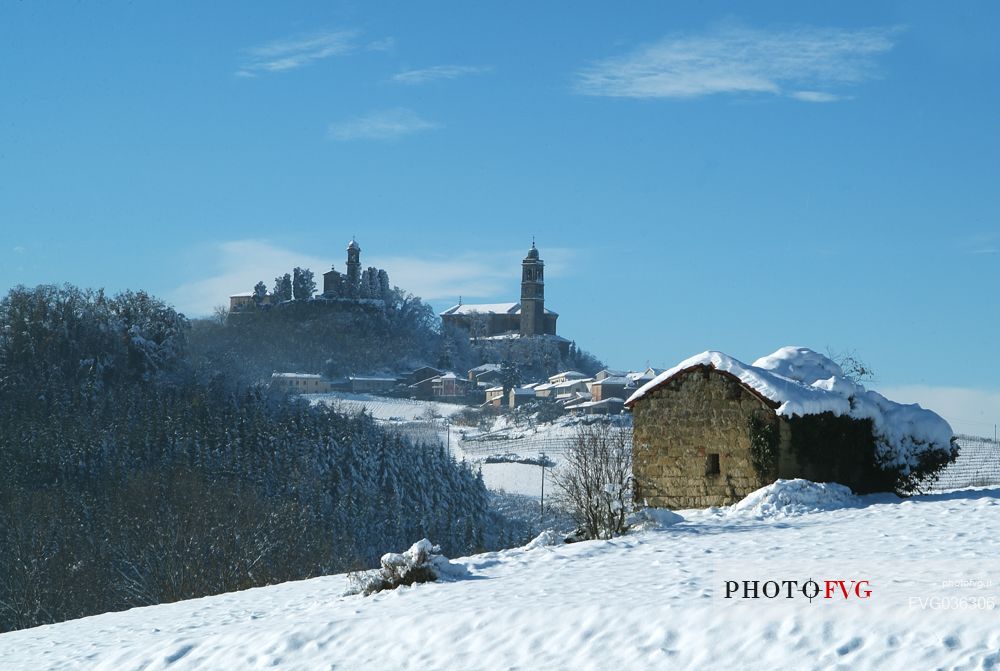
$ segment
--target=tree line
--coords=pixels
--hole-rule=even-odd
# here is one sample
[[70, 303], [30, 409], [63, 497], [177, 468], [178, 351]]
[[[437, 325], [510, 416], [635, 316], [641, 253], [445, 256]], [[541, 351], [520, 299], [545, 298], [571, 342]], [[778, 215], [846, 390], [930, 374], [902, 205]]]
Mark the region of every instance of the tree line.
[[112, 296], [70, 286], [15, 287], [0, 304], [0, 632], [107, 611], [176, 600], [374, 565], [382, 552], [429, 536], [450, 555], [497, 547], [510, 543], [511, 527], [490, 511], [482, 477], [437, 446], [419, 445], [379, 427], [369, 416], [349, 416], [274, 395], [230, 372], [234, 351], [194, 349], [191, 323], [163, 302], [140, 291]]

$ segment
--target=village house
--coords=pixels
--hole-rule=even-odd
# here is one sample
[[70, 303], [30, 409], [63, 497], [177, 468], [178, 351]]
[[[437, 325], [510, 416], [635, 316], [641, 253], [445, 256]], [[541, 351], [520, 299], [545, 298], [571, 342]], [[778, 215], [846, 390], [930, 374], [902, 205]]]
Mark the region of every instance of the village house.
[[406, 373], [400, 377], [400, 382], [408, 386], [417, 384], [423, 381], [432, 379], [445, 373], [445, 371], [428, 366], [423, 366]]
[[500, 364], [492, 363], [487, 363], [468, 370], [468, 380], [475, 383], [480, 387], [487, 388], [501, 382], [503, 377]]
[[534, 402], [536, 399], [536, 395], [534, 389], [527, 387], [515, 387], [510, 390], [508, 397], [508, 404], [511, 409], [515, 408], [525, 404]]
[[453, 398], [464, 397], [467, 393], [470, 385], [469, 381], [460, 377], [453, 372], [449, 372], [435, 378], [433, 382], [433, 396], [441, 398]]
[[230, 304], [229, 309], [231, 313], [248, 307], [253, 305], [253, 292], [241, 292], [230, 296]]
[[593, 381], [589, 378], [581, 379], [569, 379], [561, 382], [553, 383], [548, 395], [555, 398], [558, 401], [565, 401], [569, 399], [586, 395], [589, 401], [590, 395], [590, 391], [589, 384]]
[[617, 376], [608, 376], [601, 378], [597, 378], [590, 385], [590, 391], [595, 402], [599, 402], [606, 399], [614, 398], [624, 401], [635, 389], [627, 378], [623, 375]]
[[332, 383], [319, 374], [293, 373], [284, 373], [274, 372], [271, 377], [270, 387], [274, 389], [298, 394], [311, 393], [329, 393], [332, 389]]
[[495, 386], [485, 390], [485, 403], [497, 407], [501, 407], [504, 403], [504, 390], [503, 386]]
[[918, 406], [896, 404], [846, 378], [837, 363], [809, 349], [787, 347], [748, 365], [717, 351], [699, 354], [658, 375], [634, 393], [625, 404], [633, 413], [633, 473], [636, 480], [636, 500], [653, 507], [684, 508], [734, 504], [751, 492], [780, 478], [803, 478], [823, 482], [839, 482], [860, 493], [891, 490], [895, 478], [876, 466], [877, 461], [917, 465], [928, 454], [950, 450], [951, 428], [939, 415]]

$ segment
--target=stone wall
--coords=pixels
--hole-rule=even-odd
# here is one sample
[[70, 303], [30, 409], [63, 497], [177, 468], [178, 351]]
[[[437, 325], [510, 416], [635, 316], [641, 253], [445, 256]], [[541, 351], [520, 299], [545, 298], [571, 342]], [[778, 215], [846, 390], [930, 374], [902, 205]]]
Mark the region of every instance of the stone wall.
[[[734, 504], [752, 491], [772, 481], [773, 477], [762, 479], [756, 472], [751, 461], [750, 440], [748, 428], [749, 417], [754, 414], [768, 421], [778, 422], [780, 427], [779, 470], [795, 470], [794, 458], [786, 447], [790, 436], [787, 424], [778, 418], [771, 407], [730, 376], [707, 367], [697, 367], [674, 377], [666, 384], [649, 393], [634, 404], [633, 469], [637, 487], [636, 499], [639, 504], [676, 509]], [[706, 474], [712, 454], [718, 454], [718, 474]]]

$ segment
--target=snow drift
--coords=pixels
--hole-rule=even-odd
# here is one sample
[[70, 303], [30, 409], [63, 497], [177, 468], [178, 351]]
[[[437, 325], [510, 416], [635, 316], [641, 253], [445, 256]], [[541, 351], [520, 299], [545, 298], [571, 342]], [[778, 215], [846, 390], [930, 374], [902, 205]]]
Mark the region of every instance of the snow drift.
[[725, 510], [730, 516], [749, 517], [757, 519], [782, 518], [818, 512], [828, 511], [857, 505], [860, 500], [847, 486], [834, 483], [818, 483], [803, 479], [786, 480], [780, 479], [771, 484], [752, 492], [743, 499]]

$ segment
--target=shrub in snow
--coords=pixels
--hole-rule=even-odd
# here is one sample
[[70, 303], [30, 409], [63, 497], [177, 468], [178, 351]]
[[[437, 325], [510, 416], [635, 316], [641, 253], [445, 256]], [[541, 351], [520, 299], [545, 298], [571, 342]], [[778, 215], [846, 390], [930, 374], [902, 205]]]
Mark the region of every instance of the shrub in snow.
[[633, 496], [631, 468], [632, 460], [630, 427], [602, 423], [580, 426], [565, 453], [563, 462], [553, 474], [553, 482], [557, 490], [556, 499], [565, 507], [580, 526], [575, 535], [586, 539], [609, 538], [625, 532], [627, 516], [631, 510]]
[[440, 547], [433, 544], [426, 538], [415, 543], [403, 553], [386, 553], [381, 557], [379, 569], [349, 574], [349, 584], [346, 595], [359, 594], [364, 596], [405, 585], [437, 581], [441, 577], [459, 577], [467, 572], [463, 567], [454, 565], [440, 554]]

